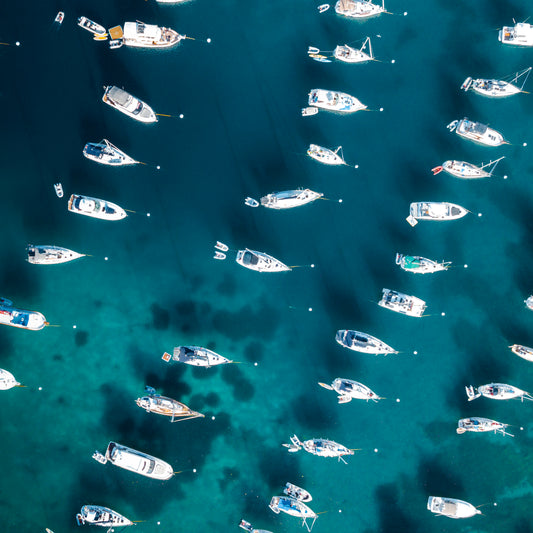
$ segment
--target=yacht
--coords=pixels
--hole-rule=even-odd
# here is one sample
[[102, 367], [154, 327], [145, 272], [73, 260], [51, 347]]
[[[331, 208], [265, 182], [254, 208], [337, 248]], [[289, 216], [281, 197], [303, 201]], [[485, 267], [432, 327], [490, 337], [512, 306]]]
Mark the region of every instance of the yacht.
[[505, 400], [517, 398], [521, 398], [522, 403], [524, 399], [533, 400], [533, 397], [529, 393], [511, 385], [498, 383], [492, 383], [484, 385], [475, 388], [472, 386], [465, 387], [466, 393], [468, 397], [468, 401], [472, 401], [482, 396], [490, 399], [501, 400]]
[[521, 345], [515, 344], [509, 347], [511, 348], [511, 349], [513, 353], [514, 353], [520, 357], [527, 360], [531, 362], [533, 362], [533, 348]]
[[289, 271], [293, 269], [271, 256], [265, 253], [248, 249], [239, 250], [235, 259], [237, 263], [246, 268], [262, 272], [274, 272]]
[[86, 254], [82, 254], [65, 248], [49, 245], [30, 245], [27, 246], [27, 255], [28, 253], [27, 261], [32, 264], [56, 264], [65, 263], [86, 256]]
[[138, 22], [125, 22], [123, 32], [124, 45], [134, 47], [157, 48], [167, 48], [175, 45], [185, 38], [185, 35], [181, 35], [172, 29], [158, 26], [137, 21]]
[[39, 312], [14, 308], [11, 301], [4, 298], [0, 298], [0, 325], [5, 325], [32, 330], [41, 330], [48, 324], [44, 316]]
[[338, 0], [335, 6], [335, 10], [337, 14], [352, 18], [365, 18], [381, 14], [385, 12], [384, 0], [382, 0], [382, 5], [374, 4], [368, 0]]
[[430, 496], [427, 505], [427, 509], [436, 514], [445, 516], [456, 519], [464, 518], [468, 518], [481, 513], [481, 511], [468, 502], [452, 498]]
[[[271, 510], [277, 514], [281, 511], [290, 515], [303, 519], [303, 523], [309, 532], [311, 531], [318, 515], [312, 511], [304, 502], [288, 496], [274, 496], [271, 500], [269, 506]], [[312, 519], [311, 525], [307, 524], [307, 519]]]
[[531, 310], [533, 310], [533, 295], [529, 296], [524, 302], [525, 303], [527, 308]]
[[458, 422], [458, 427], [456, 430], [457, 434], [462, 434], [466, 432], [490, 432], [499, 433], [513, 437], [513, 435], [505, 431], [509, 424], [505, 424], [494, 420], [480, 417], [472, 417], [470, 418], [460, 419]]
[[488, 177], [492, 176], [493, 172], [499, 162], [506, 157], [503, 156], [494, 161], [490, 161], [486, 164], [476, 165], [463, 161], [449, 160], [444, 162], [443, 164], [432, 169], [434, 176], [444, 170], [446, 172], [456, 177], [466, 179], [475, 179]]
[[113, 221], [120, 220], [126, 217], [127, 215], [124, 209], [117, 205], [108, 201], [86, 196], [72, 194], [68, 203], [68, 210], [72, 212], [91, 217], [100, 219]]
[[291, 444], [283, 444], [283, 446], [287, 447], [289, 452], [294, 453], [303, 448], [308, 453], [322, 457], [335, 457], [340, 461], [347, 464], [343, 457], [346, 455], [353, 455], [354, 451], [347, 448], [340, 444], [330, 440], [318, 438], [316, 439], [312, 439], [301, 442], [297, 436], [294, 435], [290, 438]]
[[102, 101], [113, 107], [119, 111], [140, 122], [149, 123], [157, 122], [157, 117], [153, 110], [145, 103], [124, 90], [114, 86], [106, 86]]
[[410, 204], [410, 214], [407, 220], [413, 226], [417, 224], [419, 220], [432, 220], [439, 221], [460, 219], [470, 212], [463, 207], [459, 205], [447, 202], [414, 202]]
[[154, 388], [147, 386], [145, 388], [145, 396], [136, 399], [136, 404], [141, 408], [148, 412], [170, 417], [172, 417], [170, 422], [177, 422], [206, 416], [192, 410], [184, 404], [174, 399], [157, 394]]
[[378, 303], [378, 305], [396, 312], [410, 316], [417, 317], [422, 317], [427, 306], [425, 302], [419, 298], [385, 288], [384, 287], [382, 299]]
[[80, 16], [77, 21], [77, 24], [84, 29], [97, 36], [102, 36], [106, 34], [106, 29], [102, 25], [98, 24], [84, 16]]
[[367, 108], [367, 106], [363, 104], [356, 98], [350, 95], [340, 92], [332, 91], [321, 89], [313, 89], [309, 94], [308, 105], [328, 110], [344, 113], [353, 113]]
[[292, 498], [296, 499], [305, 503], [312, 501], [312, 497], [310, 493], [304, 489], [293, 484], [289, 482], [287, 482], [285, 487], [283, 491], [286, 495]]
[[440, 262], [418, 256], [405, 255], [397, 252], [395, 261], [404, 271], [414, 273], [419, 273], [423, 274], [428, 273], [432, 273], [449, 269], [452, 263], [450, 262]]
[[104, 465], [109, 461], [116, 466], [150, 478], [162, 480], [167, 480], [171, 478], [174, 473], [171, 465], [162, 460], [131, 448], [114, 442], [110, 442], [104, 455], [98, 452], [93, 453], [93, 458]]
[[195, 366], [208, 367], [224, 364], [226, 364], [234, 362], [206, 348], [198, 346], [179, 346], [174, 348], [173, 355], [165, 352], [161, 359], [167, 362], [171, 360]]
[[276, 209], [287, 209], [297, 207], [310, 203], [324, 196], [323, 193], [316, 192], [309, 189], [298, 189], [296, 190], [290, 190], [272, 193], [265, 196], [260, 199], [261, 205], [267, 208]]
[[515, 26], [505, 26], [499, 31], [498, 40], [504, 44], [523, 46], [533, 46], [533, 25], [526, 23], [516, 23]]
[[399, 352], [395, 350], [382, 341], [368, 334], [353, 330], [338, 330], [335, 339], [337, 343], [346, 348], [363, 353], [378, 354], [395, 354]]
[[371, 400], [377, 403], [378, 400], [384, 399], [380, 397], [368, 387], [358, 382], [344, 378], [336, 378], [330, 385], [319, 382], [320, 386], [328, 390], [334, 390], [338, 395], [338, 403], [340, 404], [349, 402], [353, 399]]
[[342, 150], [342, 145], [333, 150], [320, 146], [314, 144], [310, 144], [307, 153], [310, 157], [322, 163], [329, 165], [346, 165], [343, 155]]
[[[337, 45], [334, 51], [334, 56], [337, 60], [349, 63], [360, 63], [370, 61], [374, 59], [370, 37], [367, 37], [363, 43], [360, 49], [354, 48], [346, 44], [344, 45]], [[365, 50], [368, 45], [368, 52]]]
[[250, 523], [245, 520], [243, 518], [239, 524], [239, 528], [240, 527], [250, 533], [272, 533], [272, 532], [265, 530], [261, 529], [257, 529], [252, 526], [251, 523]]
[[[532, 69], [532, 66], [525, 69], [510, 76], [506, 79], [496, 80], [498, 79], [474, 79], [471, 77], [466, 78], [461, 87], [465, 91], [472, 90], [477, 93], [484, 96], [498, 98], [510, 96], [521, 93]], [[517, 84], [521, 79], [521, 84], [519, 87]]]
[[504, 144], [509, 144], [504, 138], [502, 134], [495, 130], [481, 123], [472, 121], [465, 117], [465, 118], [451, 122], [447, 127], [451, 132], [455, 131], [455, 133], [464, 138], [483, 145], [495, 147]]
[[111, 528], [116, 527], [124, 527], [134, 525], [132, 521], [113, 510], [102, 506], [94, 505], [84, 505], [76, 516], [77, 525], [82, 525], [87, 524]]
[[21, 385], [10, 372], [4, 369], [0, 369], [0, 390], [7, 390]]
[[106, 139], [104, 139], [97, 143], [90, 142], [86, 144], [83, 150], [83, 155], [87, 158], [98, 163], [113, 166], [120, 166], [137, 164], [138, 162], [126, 154], [111, 143]]

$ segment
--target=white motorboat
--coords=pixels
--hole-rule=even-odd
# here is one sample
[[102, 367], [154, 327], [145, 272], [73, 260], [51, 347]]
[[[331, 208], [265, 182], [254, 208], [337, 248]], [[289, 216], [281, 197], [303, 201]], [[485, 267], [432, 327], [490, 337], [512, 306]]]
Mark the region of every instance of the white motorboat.
[[246, 268], [261, 272], [274, 272], [289, 271], [293, 269], [273, 257], [265, 253], [248, 249], [239, 250], [235, 259], [237, 263]]
[[346, 348], [363, 353], [378, 354], [395, 354], [399, 352], [395, 350], [382, 341], [368, 334], [353, 330], [337, 330], [335, 339], [337, 343]]
[[157, 122], [157, 117], [152, 108], [145, 103], [124, 90], [114, 86], [106, 86], [102, 99], [105, 103], [134, 119], [141, 122], [148, 123]]
[[310, 493], [304, 489], [300, 487], [289, 482], [287, 482], [285, 487], [283, 491], [286, 495], [292, 498], [296, 499], [305, 503], [312, 501], [312, 497]]
[[254, 208], [256, 207], [259, 207], [260, 203], [255, 199], [251, 197], [247, 197], [246, 196], [244, 204]]
[[167, 362], [174, 361], [180, 362], [194, 366], [207, 367], [207, 368], [218, 365], [232, 363], [233, 361], [216, 353], [213, 351], [203, 347], [197, 346], [179, 346], [174, 348], [172, 356], [166, 351], [162, 357], [162, 359]]
[[343, 113], [353, 113], [367, 108], [367, 106], [361, 103], [357, 98], [345, 93], [320, 89], [313, 89], [309, 94], [308, 105], [331, 111]]
[[472, 401], [482, 396], [490, 399], [499, 400], [505, 400], [517, 398], [521, 398], [522, 403], [524, 399], [533, 400], [533, 397], [529, 393], [511, 385], [499, 383], [491, 383], [489, 384], [483, 385], [476, 388], [469, 386], [465, 387], [466, 393], [469, 401]]
[[490, 432], [499, 433], [513, 437], [513, 435], [505, 431], [509, 424], [505, 424], [494, 420], [481, 417], [472, 417], [470, 418], [460, 419], [458, 422], [458, 427], [456, 431], [458, 434], [462, 434], [466, 432]]
[[320, 386], [328, 390], [334, 390], [338, 395], [338, 403], [340, 404], [349, 402], [353, 399], [371, 400], [375, 402], [383, 399], [369, 388], [363, 384], [350, 379], [342, 378], [336, 378], [330, 385], [319, 382]]
[[443, 164], [432, 169], [434, 176], [444, 170], [446, 172], [456, 177], [466, 179], [475, 179], [488, 177], [492, 176], [493, 172], [499, 162], [506, 157], [503, 156], [494, 161], [490, 161], [486, 164], [476, 165], [463, 161], [449, 160], [444, 162]]
[[98, 24], [84, 16], [78, 18], [77, 24], [84, 29], [97, 36], [102, 36], [106, 35], [106, 29], [102, 25]]
[[57, 197], [61, 198], [65, 195], [64, 194], [63, 188], [61, 183], [56, 183], [54, 184], [54, 188]]
[[510, 346], [511, 349], [513, 353], [514, 353], [520, 357], [527, 360], [531, 362], [533, 362], [533, 348], [528, 347], [523, 345], [513, 344], [515, 345]]
[[[303, 523], [309, 532], [311, 531], [318, 515], [313, 511], [303, 502], [288, 496], [273, 496], [269, 505], [270, 509], [278, 515], [281, 511], [290, 515], [303, 519]], [[311, 525], [307, 525], [307, 519], [312, 519]]]
[[290, 438], [291, 444], [283, 444], [283, 446], [287, 447], [289, 452], [294, 453], [303, 448], [306, 451], [311, 454], [322, 457], [335, 457], [340, 461], [347, 464], [343, 457], [346, 455], [353, 455], [354, 451], [340, 444], [330, 440], [320, 438], [312, 439], [301, 442], [297, 436], [295, 434]]
[[328, 10], [329, 10], [330, 6], [329, 4], [323, 4], [319, 6], [318, 6], [317, 10], [318, 8], [319, 13], [322, 13]]
[[378, 15], [386, 12], [383, 0], [381, 5], [374, 4], [369, 0], [338, 0], [335, 6], [336, 13], [340, 15], [352, 18], [365, 18]]
[[302, 108], [301, 112], [302, 116], [311, 116], [317, 114], [319, 111], [320, 110], [316, 107], [304, 107], [306, 108]]
[[152, 478], [162, 480], [167, 480], [171, 478], [174, 473], [171, 465], [160, 459], [120, 444], [114, 442], [110, 442], [104, 455], [97, 451], [93, 454], [93, 458], [102, 464], [106, 464], [108, 461], [114, 465], [141, 475]]
[[378, 303], [380, 306], [399, 313], [414, 317], [421, 317], [423, 314], [427, 306], [425, 302], [419, 298], [385, 288], [384, 287], [382, 298]]
[[440, 262], [418, 256], [405, 255], [397, 252], [395, 261], [403, 270], [407, 272], [424, 274], [428, 273], [432, 273], [449, 269], [452, 263], [450, 262]]
[[504, 44], [520, 46], [533, 46], [533, 25], [523, 22], [525, 23], [516, 23], [515, 26], [505, 26], [499, 31], [498, 40]]
[[525, 300], [524, 301], [528, 309], [533, 310], [533, 295], [531, 295]]
[[498, 98], [510, 96], [521, 93], [532, 69], [532, 66], [528, 68], [500, 80], [494, 79], [475, 79], [468, 77], [463, 83], [461, 87], [464, 91], [472, 90], [477, 93], [484, 96]]
[[412, 226], [416, 225], [418, 220], [432, 220], [436, 221], [455, 220], [463, 217], [470, 212], [463, 207], [459, 205], [447, 202], [414, 202], [410, 204], [410, 214], [407, 220]]
[[5, 325], [32, 330], [41, 330], [48, 324], [43, 314], [39, 312], [20, 309], [13, 307], [13, 303], [9, 300], [5, 298], [0, 298], [0, 325]]
[[504, 138], [502, 134], [486, 125], [479, 122], [472, 121], [465, 117], [465, 118], [451, 122], [447, 127], [451, 132], [455, 131], [455, 133], [464, 138], [483, 145], [495, 147], [504, 144], [510, 144]]
[[468, 502], [452, 498], [430, 496], [427, 505], [427, 509], [436, 514], [445, 516], [456, 519], [464, 518], [468, 518], [481, 513], [481, 511]]
[[145, 388], [145, 396], [136, 399], [136, 404], [141, 408], [148, 412], [170, 417], [172, 417], [170, 422], [177, 422], [205, 416], [205, 415], [194, 411], [184, 404], [174, 399], [157, 394], [154, 388], [147, 386]]
[[185, 35], [181, 35], [177, 32], [169, 28], [159, 26], [136, 21], [138, 22], [124, 22], [123, 38], [125, 46], [152, 48], [167, 48], [175, 45], [185, 38]]
[[28, 253], [27, 261], [32, 264], [58, 264], [68, 262], [86, 256], [86, 254], [82, 254], [65, 248], [49, 245], [30, 245], [27, 246], [27, 255]]
[[124, 209], [114, 203], [104, 200], [86, 196], [72, 194], [68, 203], [68, 210], [71, 212], [99, 219], [114, 221], [120, 220], [126, 217], [127, 215]]
[[115, 511], [105, 507], [96, 505], [84, 505], [76, 516], [77, 525], [82, 525], [87, 524], [111, 528], [116, 527], [124, 527], [134, 525], [132, 521]]
[[0, 369], [0, 390], [7, 390], [21, 385], [15, 378], [12, 373], [4, 369]]
[[290, 190], [272, 193], [265, 196], [260, 199], [261, 205], [267, 208], [276, 209], [287, 209], [305, 205], [323, 197], [323, 193], [316, 192], [309, 189], [299, 189], [295, 190]]
[[239, 524], [239, 528], [240, 527], [250, 533], [272, 533], [272, 532], [265, 530], [261, 529], [257, 529], [252, 526], [251, 523], [250, 523], [245, 520], [243, 518]]
[[[370, 61], [374, 59], [370, 37], [367, 37], [363, 43], [360, 49], [355, 48], [348, 45], [337, 45], [334, 51], [334, 56], [337, 60], [349, 63], [360, 63]], [[368, 53], [366, 50], [368, 45]]]
[[87, 158], [98, 163], [113, 166], [133, 165], [138, 163], [138, 162], [116, 147], [106, 139], [101, 139], [103, 140], [97, 143], [90, 142], [86, 144], [83, 150], [83, 155]]
[[65, 14], [61, 11], [59, 11], [56, 15], [56, 16], [54, 20], [58, 25], [61, 25], [64, 19]]
[[347, 165], [344, 159], [342, 151], [342, 145], [333, 150], [314, 144], [310, 144], [307, 153], [310, 157], [322, 163], [329, 165]]

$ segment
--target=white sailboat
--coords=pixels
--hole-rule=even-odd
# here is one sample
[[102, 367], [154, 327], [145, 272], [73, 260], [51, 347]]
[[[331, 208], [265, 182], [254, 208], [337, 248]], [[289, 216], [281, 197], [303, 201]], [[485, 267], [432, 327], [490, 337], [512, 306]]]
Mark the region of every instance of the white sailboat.
[[432, 273], [449, 269], [452, 263], [450, 262], [440, 262], [418, 256], [405, 255], [397, 252], [395, 262], [406, 272], [425, 274], [428, 273]]
[[451, 122], [447, 127], [451, 132], [455, 131], [456, 134], [466, 139], [482, 145], [494, 147], [504, 144], [509, 144], [509, 142], [505, 140], [501, 133], [479, 122], [472, 121], [465, 117], [465, 118]]
[[467, 518], [471, 517], [477, 514], [481, 514], [481, 511], [468, 502], [452, 498], [430, 496], [426, 508], [435, 514], [445, 516], [456, 519]]
[[302, 448], [307, 452], [314, 455], [322, 457], [334, 457], [346, 464], [348, 463], [342, 457], [348, 455], [353, 455], [354, 451], [336, 442], [327, 439], [317, 438], [308, 440], [301, 442], [297, 436], [294, 435], [290, 438], [291, 444], [283, 444], [284, 447], [288, 448], [288, 451], [292, 453], [298, 452]]
[[489, 163], [477, 165], [464, 161], [450, 160], [444, 162], [443, 164], [432, 169], [434, 175], [444, 171], [456, 177], [464, 179], [475, 179], [488, 177], [492, 176], [493, 172], [497, 165], [506, 156], [503, 156], [494, 161], [490, 160]]
[[114, 221], [120, 220], [127, 217], [125, 210], [116, 204], [105, 200], [81, 195], [72, 194], [68, 203], [68, 210], [71, 212], [99, 219]]
[[344, 378], [337, 378], [329, 385], [325, 383], [319, 382], [320, 386], [326, 389], [335, 391], [338, 395], [338, 404], [349, 403], [352, 399], [361, 399], [367, 401], [371, 400], [377, 403], [377, 402], [383, 398], [378, 396], [378, 395], [365, 385], [350, 379]]
[[462, 434], [466, 432], [492, 432], [513, 437], [515, 436], [505, 431], [505, 430], [509, 425], [494, 420], [481, 417], [473, 417], [469, 418], [461, 419], [458, 422], [458, 427], [456, 430], [457, 434]]
[[504, 44], [519, 46], [533, 46], [533, 25], [524, 22], [522, 23], [515, 23], [515, 26], [505, 26], [499, 31], [498, 40]]
[[186, 36], [180, 34], [172, 29], [151, 24], [146, 24], [137, 20], [136, 22], [124, 22], [123, 39], [124, 45], [133, 47], [152, 48], [156, 49], [172, 47], [180, 42]]
[[370, 61], [374, 59], [374, 57], [370, 37], [367, 37], [359, 49], [350, 46], [346, 44], [342, 45], [337, 45], [333, 53], [335, 58], [335, 59], [348, 63], [361, 63]]
[[[342, 150], [342, 146], [338, 146], [335, 150], [333, 150], [314, 144], [310, 144], [307, 153], [310, 157], [324, 164], [336, 166], [338, 165], [342, 165], [351, 166], [346, 163]], [[356, 168], [359, 166], [357, 164]]]
[[197, 346], [179, 346], [174, 348], [172, 355], [166, 352], [162, 357], [164, 361], [168, 362], [172, 360], [194, 366], [204, 367], [208, 368], [216, 365], [232, 363], [233, 361], [220, 355], [213, 351], [203, 347]]
[[367, 108], [367, 106], [363, 104], [356, 98], [348, 94], [340, 92], [321, 89], [312, 89], [308, 96], [308, 105], [327, 110], [342, 113], [353, 113]]
[[7, 390], [21, 385], [15, 378], [12, 373], [4, 369], [0, 369], [0, 390]]
[[95, 505], [84, 505], [76, 516], [77, 525], [82, 525], [87, 524], [111, 528], [116, 527], [124, 527], [134, 525], [132, 521], [113, 510], [106, 507]]
[[423, 314], [427, 306], [425, 302], [417, 297], [409, 295], [385, 288], [382, 290], [382, 299], [377, 303], [382, 307], [403, 314], [414, 317], [422, 317]]
[[448, 202], [414, 202], [410, 204], [410, 214], [406, 219], [412, 227], [418, 223], [418, 220], [429, 220], [440, 221], [455, 220], [463, 217], [470, 212], [460, 205]]
[[279, 272], [292, 270], [292, 268], [286, 265], [272, 256], [269, 255], [263, 252], [247, 249], [238, 251], [235, 261], [242, 266], [249, 269], [261, 272]]
[[145, 388], [145, 396], [136, 399], [136, 404], [141, 408], [148, 412], [170, 417], [171, 417], [171, 422], [177, 422], [205, 416], [205, 415], [194, 411], [184, 404], [174, 399], [157, 394], [154, 388], [147, 386]]
[[379, 354], [397, 354], [398, 352], [379, 339], [368, 334], [358, 331], [345, 329], [347, 330], [337, 330], [335, 339], [337, 343], [344, 347], [354, 351], [378, 355]]
[[298, 189], [296, 190], [291, 190], [276, 192], [261, 197], [260, 204], [266, 208], [275, 209], [288, 209], [305, 205], [323, 197], [323, 193], [316, 192], [309, 189]]
[[377, 4], [373, 4], [370, 0], [338, 0], [335, 6], [335, 10], [337, 14], [351, 18], [366, 18], [378, 15], [386, 12], [383, 0], [381, 5]]
[[119, 149], [106, 139], [102, 139], [99, 143], [88, 142], [83, 149], [83, 155], [87, 158], [98, 163], [114, 166], [134, 165], [140, 163], [135, 160]]
[[472, 90], [477, 93], [484, 96], [496, 98], [500, 98], [510, 96], [521, 93], [532, 69], [532, 66], [528, 68], [501, 79], [485, 79], [481, 78], [475, 79], [471, 77], [466, 78], [461, 87], [465, 91]]
[[[269, 505], [270, 509], [277, 514], [281, 512], [303, 519], [303, 524], [310, 533], [318, 515], [313, 511], [304, 503], [298, 499], [287, 496], [273, 496]], [[307, 525], [307, 519], [312, 519], [312, 523]]]
[[482, 385], [476, 388], [469, 386], [465, 387], [466, 393], [469, 401], [472, 401], [482, 396], [489, 399], [500, 400], [504, 400], [520, 398], [523, 403], [524, 399], [533, 401], [533, 397], [527, 392], [511, 385], [499, 383], [489, 383], [491, 384]]
[[515, 345], [510, 346], [512, 352], [514, 353], [520, 357], [528, 361], [533, 362], [533, 348], [526, 346], [517, 344], [513, 344]]
[[72, 261], [85, 256], [88, 254], [83, 254], [61, 247], [50, 245], [33, 245], [29, 244], [27, 247], [27, 261], [32, 264], [59, 264]]

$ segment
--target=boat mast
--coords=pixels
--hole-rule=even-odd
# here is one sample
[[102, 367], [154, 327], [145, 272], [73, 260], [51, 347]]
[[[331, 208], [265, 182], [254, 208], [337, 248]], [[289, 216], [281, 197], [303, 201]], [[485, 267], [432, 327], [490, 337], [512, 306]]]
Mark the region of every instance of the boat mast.
[[500, 161], [506, 157], [504, 156], [503, 156], [498, 159], [494, 161], [490, 161], [490, 162], [484, 165], [483, 164], [479, 167], [482, 171], [485, 168], [491, 166], [489, 165], [494, 165], [490, 171], [488, 175], [491, 176], [499, 161]]

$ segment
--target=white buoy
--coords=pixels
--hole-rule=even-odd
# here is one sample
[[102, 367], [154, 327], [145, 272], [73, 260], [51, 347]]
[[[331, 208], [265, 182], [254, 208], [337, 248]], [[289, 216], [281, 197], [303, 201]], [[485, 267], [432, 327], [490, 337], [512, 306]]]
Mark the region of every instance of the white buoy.
[[316, 266], [313, 264], [311, 264], [310, 267], [313, 268]]
[[212, 420], [215, 420], [215, 416], [212, 416]]
[[447, 313], [443, 312], [442, 311], [441, 316], [445, 316], [446, 314]]
[[104, 258], [106, 262], [107, 260], [108, 262], [108, 257], [107, 256]]
[[482, 217], [482, 213], [478, 213], [478, 217]]
[[76, 329], [78, 327], [75, 325], [73, 325], [73, 329]]
[[468, 268], [468, 264], [465, 264], [464, 267], [465, 269]]
[[254, 366], [258, 366], [258, 363], [256, 362], [254, 362]]
[[413, 350], [413, 354], [416, 355], [419, 353], [415, 350], [414, 352]]
[[179, 117], [181, 119], [185, 118], [184, 117], [184, 114], [180, 114]]
[[397, 403], [400, 403], [400, 399], [398, 397], [396, 400]]
[[338, 202], [341, 203], [344, 201], [341, 199], [339, 199]]
[[40, 391], [42, 391], [42, 387], [41, 386], [37, 389]]
[[378, 453], [378, 449], [376, 447], [374, 450], [375, 453]]
[[408, 12], [404, 12], [404, 14], [402, 15], [407, 16], [408, 14]]
[[384, 108], [382, 107], [378, 110], [381, 112], [385, 111], [384, 110]]
[[160, 525], [160, 521], [159, 522], [158, 520], [157, 525]]
[[150, 217], [151, 216], [150, 213], [146, 213], [148, 214], [145, 216]]
[[211, 38], [207, 38], [206, 42], [207, 40], [207, 43], [211, 43]]
[[520, 430], [522, 431], [525, 429], [522, 427], [520, 427]]
[[157, 170], [161, 170], [159, 169], [161, 168], [158, 164], [156, 168]]
[[494, 502], [494, 506], [497, 506], [498, 505], [497, 502]]
[[309, 313], [310, 312], [314, 311], [313, 310], [312, 307], [308, 308]]
[[341, 513], [342, 513], [342, 511], [340, 508], [338, 512]]
[[357, 164], [353, 167], [356, 169], [360, 168], [359, 167], [359, 165]]
[[394, 64], [395, 64], [395, 59], [391, 60], [391, 63]]
[[17, 47], [20, 46], [21, 43], [18, 41], [15, 43]]
[[524, 142], [523, 145], [525, 148], [527, 146], [527, 142]]

